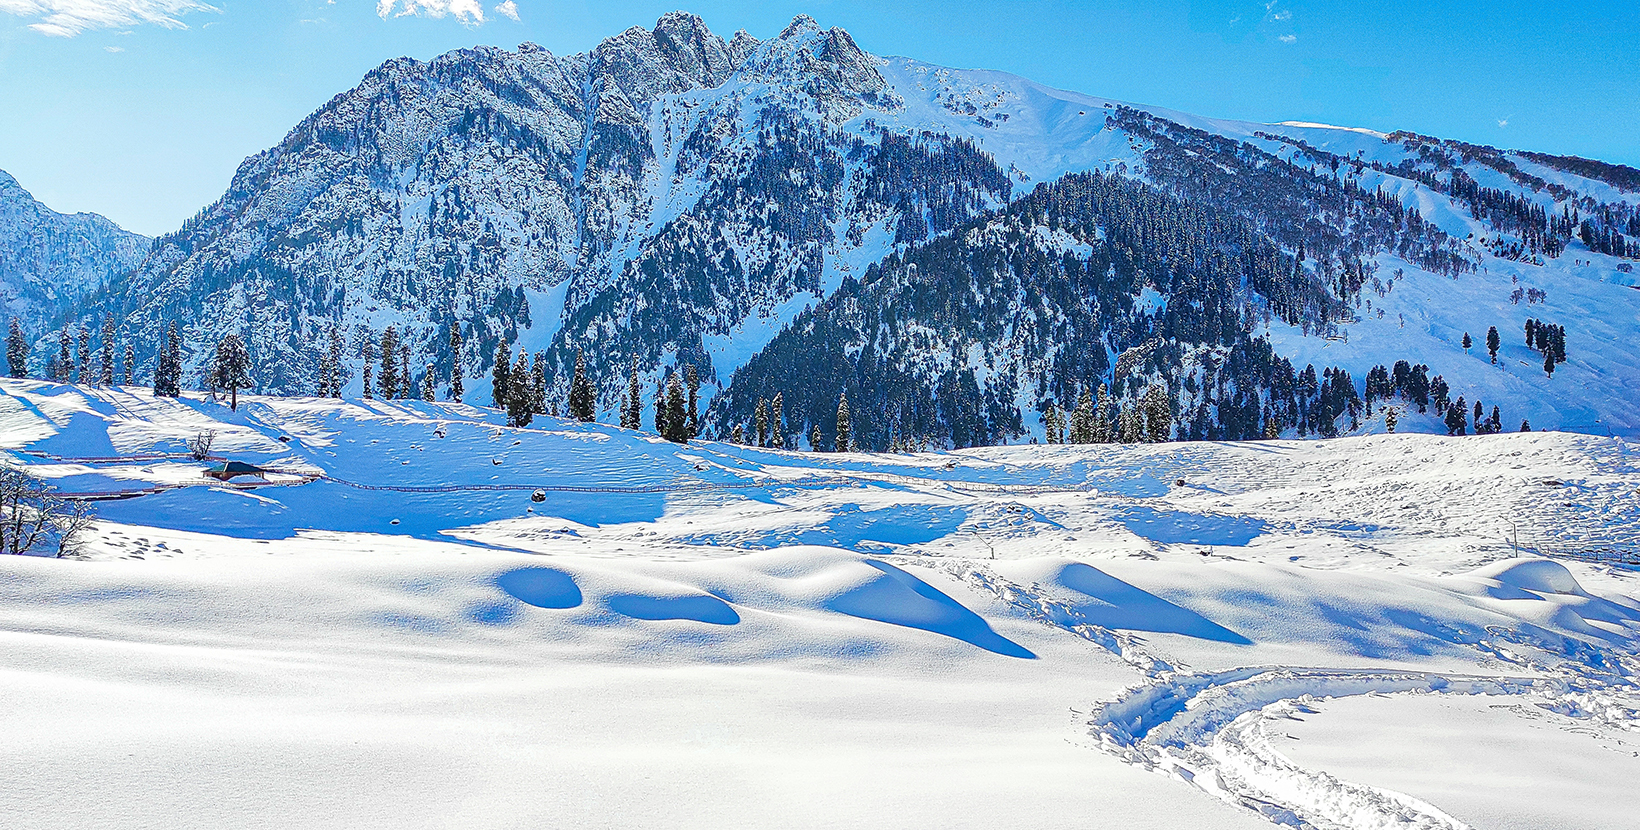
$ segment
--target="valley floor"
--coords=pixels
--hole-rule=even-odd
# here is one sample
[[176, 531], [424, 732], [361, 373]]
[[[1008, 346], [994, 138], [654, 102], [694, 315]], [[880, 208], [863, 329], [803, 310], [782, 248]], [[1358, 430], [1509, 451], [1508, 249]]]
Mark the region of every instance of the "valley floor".
[[[491, 410], [444, 404], [243, 397], [238, 413], [203, 399], [155, 400], [148, 391], [0, 380], [0, 447], [66, 493], [130, 495], [96, 502], [99, 520], [77, 558], [0, 557], [0, 827], [1009, 827], [1621, 828], [1640, 810], [1631, 782], [1640, 770], [1640, 582], [1619, 560], [1640, 552], [1640, 456], [1623, 440], [1546, 432], [1463, 438], [1396, 434], [1318, 442], [998, 448], [912, 456], [787, 453], [709, 443], [679, 446], [626, 430], [554, 421], [511, 430]], [[269, 468], [269, 484], [214, 484], [185, 452], [186, 440], [214, 431], [213, 454]]]

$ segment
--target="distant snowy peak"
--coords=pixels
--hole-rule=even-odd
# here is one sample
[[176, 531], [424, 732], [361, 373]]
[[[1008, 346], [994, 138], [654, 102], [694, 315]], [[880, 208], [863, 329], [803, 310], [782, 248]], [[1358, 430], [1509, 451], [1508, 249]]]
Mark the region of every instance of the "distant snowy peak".
[[0, 170], [0, 300], [7, 316], [20, 318], [27, 330], [35, 333], [69, 310], [85, 295], [137, 265], [150, 248], [149, 238], [120, 229], [114, 222], [97, 214], [60, 214], [40, 203], [9, 174]]
[[[885, 267], [1070, 175], [1093, 172], [1140, 182], [1197, 209], [1208, 207], [1270, 246], [1261, 274], [1323, 287], [1277, 317], [1295, 329], [1287, 340], [1259, 305], [1297, 302], [1284, 287], [1272, 295], [1215, 289], [1200, 296], [1245, 307], [1215, 309], [1214, 326], [1263, 327], [1286, 356], [1367, 375], [1359, 337], [1409, 338], [1420, 317], [1386, 296], [1403, 278], [1422, 293], [1471, 274], [1474, 299], [1510, 306], [1483, 325], [1451, 313], [1421, 326], [1418, 349], [1395, 354], [1459, 379], [1451, 332], [1519, 331], [1525, 314], [1563, 324], [1597, 303], [1570, 276], [1609, 287], [1634, 284], [1632, 259], [1640, 256], [1640, 171], [1578, 159], [1511, 152], [1422, 136], [1298, 122], [1263, 124], [1211, 118], [1059, 90], [1005, 72], [955, 69], [864, 52], [847, 33], [801, 15], [771, 39], [717, 36], [697, 17], [676, 11], [568, 57], [527, 43], [512, 51], [488, 46], [386, 62], [298, 124], [279, 144], [244, 161], [223, 198], [153, 245], [153, 253], [86, 313], [124, 318], [146, 365], [170, 321], [183, 329], [186, 372], [195, 378], [214, 344], [228, 332], [245, 338], [263, 391], [306, 394], [315, 388], [316, 345], [341, 328], [357, 391], [365, 345], [394, 325], [417, 379], [430, 363], [441, 387], [459, 365], [470, 400], [488, 402], [490, 366], [499, 346], [529, 352], [551, 404], [562, 407], [578, 354], [598, 388], [599, 411], [609, 418], [634, 371], [645, 389], [684, 364], [696, 367], [708, 402], [799, 318], [876, 273], [893, 274], [904, 295], [867, 292], [885, 321], [922, 317], [945, 337], [959, 330], [921, 295], [922, 277]], [[1048, 387], [1036, 362], [1011, 358], [984, 369], [973, 352], [919, 358], [929, 339], [916, 331], [881, 347], [903, 351], [885, 370], [914, 366], [930, 385], [981, 389], [1005, 362], [1015, 388], [976, 391], [1011, 436], [1033, 431]], [[1157, 320], [1184, 307], [1156, 308], [1131, 298], [1048, 296], [1053, 311], [1123, 328], [1077, 334], [1112, 350], [1106, 361], [1072, 354], [1054, 385], [1096, 388], [1095, 367], [1112, 372], [1122, 354], [1173, 354], [1148, 340]], [[1061, 267], [1103, 244], [1091, 236], [1063, 250], [1009, 243]], [[1529, 379], [1518, 378], [1509, 410], [1547, 419], [1565, 406], [1526, 407]], [[984, 297], [999, 321], [1023, 321], [1017, 298]], [[1056, 219], [1028, 215], [1017, 226], [1062, 242]], [[1591, 369], [1590, 382], [1629, 383], [1627, 365]], [[1217, 389], [1190, 391], [1196, 406], [1242, 401]], [[757, 375], [774, 385], [792, 365], [763, 362]], [[1202, 349], [1196, 383], [1222, 378]], [[1139, 292], [1173, 279], [1156, 273], [1131, 282]], [[1193, 417], [1210, 433], [1228, 421], [1210, 412]], [[450, 325], [462, 328], [463, 351], [451, 354]], [[857, 322], [848, 308], [830, 307], [825, 318]], [[1607, 424], [1615, 410], [1603, 405], [1587, 419]], [[757, 404], [749, 390], [731, 408]]]

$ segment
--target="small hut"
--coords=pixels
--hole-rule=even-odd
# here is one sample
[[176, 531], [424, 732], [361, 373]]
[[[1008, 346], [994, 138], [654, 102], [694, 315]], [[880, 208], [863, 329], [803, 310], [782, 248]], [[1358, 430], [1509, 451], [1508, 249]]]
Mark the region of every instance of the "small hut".
[[240, 461], [226, 461], [204, 470], [205, 475], [225, 482], [237, 476], [248, 475], [254, 476], [266, 481], [267, 472], [263, 469], [251, 464]]

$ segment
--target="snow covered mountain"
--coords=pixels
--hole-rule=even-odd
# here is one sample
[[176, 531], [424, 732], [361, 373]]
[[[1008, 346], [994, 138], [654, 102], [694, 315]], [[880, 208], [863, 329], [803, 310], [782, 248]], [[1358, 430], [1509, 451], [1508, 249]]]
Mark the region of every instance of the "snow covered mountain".
[[[867, 446], [887, 446], [912, 398], [916, 437], [945, 444], [1043, 437], [1045, 409], [1075, 404], [1074, 390], [1117, 384], [1122, 354], [1146, 361], [1145, 382], [1122, 385], [1129, 401], [1150, 386], [1166, 389], [1174, 434], [1247, 438], [1271, 423], [1286, 435], [1385, 429], [1363, 381], [1401, 361], [1471, 402], [1500, 407], [1507, 424], [1633, 434], [1640, 360], [1606, 345], [1640, 335], [1632, 258], [1640, 255], [1640, 171], [1581, 159], [1509, 152], [1415, 135], [1301, 124], [1264, 125], [1214, 120], [1045, 88], [1007, 73], [950, 69], [863, 53], [846, 33], [801, 16], [775, 38], [717, 37], [693, 16], [675, 12], [575, 56], [557, 56], [527, 43], [515, 52], [488, 47], [386, 63], [296, 127], [280, 145], [245, 161], [224, 198], [157, 243], [142, 267], [101, 296], [95, 312], [119, 315], [138, 344], [155, 344], [169, 320], [181, 323], [193, 376], [219, 336], [244, 334], [266, 391], [311, 392], [324, 331], [345, 327], [351, 352], [390, 324], [406, 331], [415, 367], [431, 362], [442, 384], [450, 372], [448, 324], [464, 326], [469, 399], [487, 401], [485, 373], [500, 340], [541, 356], [550, 405], [561, 409], [577, 351], [584, 352], [607, 418], [634, 368], [648, 387], [685, 363], [701, 369], [719, 432], [750, 423], [757, 401], [776, 391], [803, 400], [782, 435], [830, 431], [839, 392], [864, 408]], [[939, 246], [984, 246], [988, 233], [1013, 233], [1058, 275], [1109, 262], [1110, 216], [1085, 215], [1077, 230], [1018, 207], [1034, 188], [1088, 172], [1143, 185], [1142, 203], [1171, 214], [1134, 217], [1120, 281], [1073, 281], [1044, 299], [1036, 270], [1003, 281], [955, 269]], [[921, 331], [867, 332], [853, 305], [868, 274], [965, 288], [1001, 329], [902, 307], [886, 288], [869, 289], [879, 318], [916, 318]], [[785, 342], [775, 351], [847, 361], [827, 373], [764, 349], [808, 309], [815, 319], [852, 316], [854, 329]], [[1551, 378], [1524, 334], [1527, 319], [1566, 329], [1565, 355]], [[1406, 429], [1443, 430], [1446, 414], [1395, 382]], [[1031, 327], [1073, 320], [1096, 327], [1056, 346]], [[1237, 351], [1269, 355], [1257, 378], [1220, 371]], [[905, 355], [890, 372], [855, 365], [868, 338], [877, 351]], [[1495, 363], [1485, 340], [1494, 326], [1502, 339]], [[915, 280], [895, 268], [912, 262], [924, 271]]]
[[137, 266], [149, 251], [149, 238], [124, 230], [103, 216], [83, 213], [71, 215], [56, 213], [33, 198], [10, 174], [0, 170], [0, 303], [4, 304], [8, 316], [20, 318], [26, 331], [36, 332], [70, 310], [81, 297]]

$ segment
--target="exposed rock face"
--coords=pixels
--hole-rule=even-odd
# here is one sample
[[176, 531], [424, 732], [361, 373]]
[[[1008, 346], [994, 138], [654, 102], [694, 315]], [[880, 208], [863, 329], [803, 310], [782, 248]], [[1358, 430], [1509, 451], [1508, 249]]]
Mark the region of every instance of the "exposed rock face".
[[0, 170], [0, 302], [5, 305], [7, 315], [20, 318], [26, 331], [35, 333], [69, 311], [83, 296], [137, 265], [149, 250], [149, 238], [123, 230], [108, 218], [93, 214], [61, 215], [38, 202], [8, 174]]

